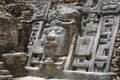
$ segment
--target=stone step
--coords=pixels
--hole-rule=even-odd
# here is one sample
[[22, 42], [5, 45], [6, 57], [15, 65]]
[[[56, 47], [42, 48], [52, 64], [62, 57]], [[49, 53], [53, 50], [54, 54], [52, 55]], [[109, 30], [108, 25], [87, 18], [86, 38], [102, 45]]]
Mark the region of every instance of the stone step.
[[14, 77], [11, 75], [0, 75], [0, 80], [14, 80], [12, 78]]
[[4, 62], [0, 62], [0, 69], [5, 69], [5, 65]]
[[7, 70], [0, 70], [0, 75], [9, 75], [11, 73]]
[[25, 69], [27, 70], [31, 70], [35, 71], [39, 70], [39, 67], [30, 67], [26, 66]]
[[65, 70], [60, 73], [62, 74], [56, 74], [56, 77], [61, 78], [59, 79], [63, 78], [61, 79], [75, 80], [110, 80], [109, 77], [111, 73], [107, 73], [103, 72], [102, 73], [94, 72], [90, 72], [76, 71], [69, 70]]
[[34, 60], [33, 61], [32, 59], [31, 64], [40, 64], [40, 61]]
[[29, 76], [39, 76], [40, 72], [40, 68], [38, 67], [28, 67], [26, 66], [25, 68], [28, 73]]

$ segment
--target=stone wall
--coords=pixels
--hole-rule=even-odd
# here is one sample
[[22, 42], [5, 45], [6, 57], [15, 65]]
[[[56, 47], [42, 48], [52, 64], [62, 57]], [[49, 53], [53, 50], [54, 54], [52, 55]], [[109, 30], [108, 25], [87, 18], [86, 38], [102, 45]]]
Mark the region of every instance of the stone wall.
[[14, 50], [18, 43], [18, 29], [17, 20], [11, 15], [10, 14], [1, 12], [0, 15], [1, 13], [0, 18], [0, 52], [2, 53], [3, 52], [7, 52], [11, 50]]
[[20, 53], [16, 53], [10, 54], [11, 53], [7, 54], [4, 54], [3, 56], [3, 60], [6, 66], [6, 67], [14, 77], [19, 77], [27, 75], [26, 74], [25, 67], [27, 60], [27, 58], [26, 53], [24, 53], [18, 52]]

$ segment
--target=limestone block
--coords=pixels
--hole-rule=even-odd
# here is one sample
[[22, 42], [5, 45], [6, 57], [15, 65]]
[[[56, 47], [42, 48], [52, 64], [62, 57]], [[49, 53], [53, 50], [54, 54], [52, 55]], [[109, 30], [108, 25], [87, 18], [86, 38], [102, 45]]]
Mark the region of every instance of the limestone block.
[[6, 67], [14, 77], [16, 77], [25, 76], [26, 74], [25, 68], [24, 68], [26, 64], [27, 58], [26, 54], [21, 52], [17, 53], [9, 54], [4, 54], [3, 56], [3, 60], [6, 66]]

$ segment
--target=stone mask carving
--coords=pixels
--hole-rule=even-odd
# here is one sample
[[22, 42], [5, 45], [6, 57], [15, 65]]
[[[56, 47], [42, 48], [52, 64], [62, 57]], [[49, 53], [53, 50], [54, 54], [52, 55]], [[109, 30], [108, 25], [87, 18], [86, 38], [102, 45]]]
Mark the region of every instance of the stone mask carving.
[[66, 35], [67, 37], [67, 33], [66, 29], [62, 28], [64, 27], [58, 26], [53, 26], [55, 27], [50, 27], [45, 29], [44, 32], [44, 33], [46, 36], [45, 51], [46, 55], [48, 55], [50, 57], [59, 56], [67, 54], [66, 53], [66, 51], [64, 51], [64, 47], [66, 44], [66, 42], [65, 42], [67, 38]]

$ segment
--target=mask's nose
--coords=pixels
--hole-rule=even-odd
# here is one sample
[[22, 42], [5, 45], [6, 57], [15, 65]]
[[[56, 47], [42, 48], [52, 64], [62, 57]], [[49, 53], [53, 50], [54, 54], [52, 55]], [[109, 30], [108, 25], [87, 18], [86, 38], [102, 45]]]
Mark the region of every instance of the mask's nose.
[[50, 41], [54, 41], [56, 36], [55, 30], [53, 30], [49, 32], [47, 36], [47, 40]]

